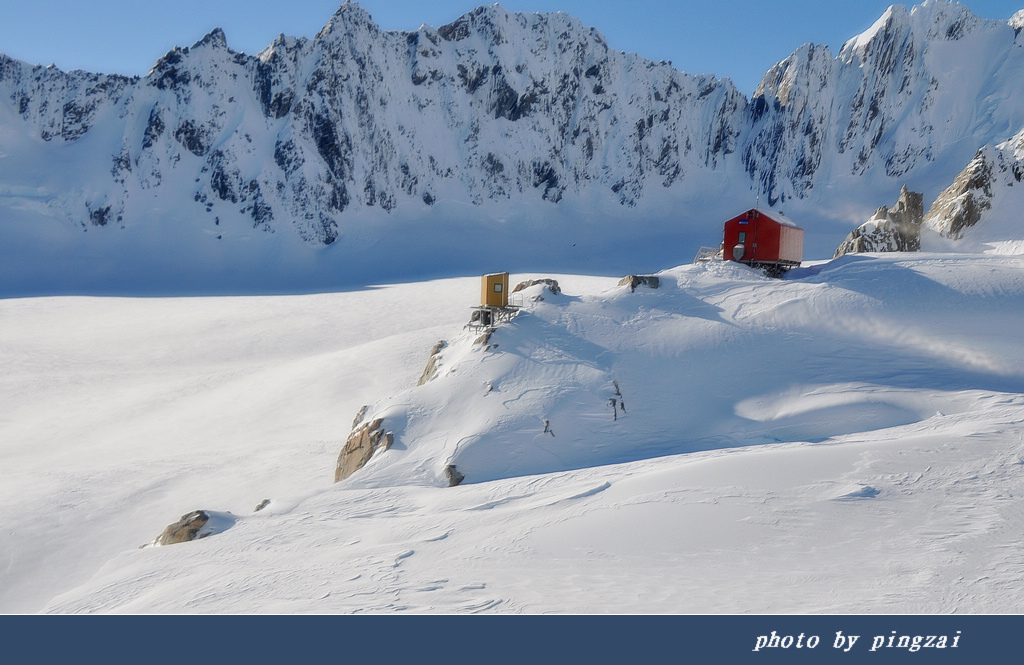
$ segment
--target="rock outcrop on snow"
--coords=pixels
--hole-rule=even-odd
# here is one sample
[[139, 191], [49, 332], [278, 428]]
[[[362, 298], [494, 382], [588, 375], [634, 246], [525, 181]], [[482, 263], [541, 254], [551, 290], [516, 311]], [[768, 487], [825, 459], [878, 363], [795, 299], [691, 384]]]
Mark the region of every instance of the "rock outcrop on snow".
[[355, 428], [348, 438], [339, 455], [336, 466], [334, 481], [338, 482], [347, 478], [364, 466], [378, 451], [383, 452], [388, 450], [394, 442], [393, 434], [383, 428], [384, 419], [377, 418], [372, 421]]
[[880, 207], [870, 219], [849, 234], [834, 254], [834, 258], [850, 253], [905, 251], [918, 251], [920, 247], [920, 231], [923, 218], [923, 194], [909, 191], [904, 185], [897, 203], [892, 208]]
[[955, 239], [961, 238], [966, 230], [978, 224], [993, 206], [993, 202], [1007, 189], [1024, 180], [1024, 130], [1012, 139], [995, 147], [987, 146], [982, 148], [948, 188], [943, 191], [931, 206], [925, 218], [925, 223], [944, 236]]
[[[178, 521], [166, 527], [161, 535], [143, 547], [169, 545], [183, 543], [205, 538], [222, 532], [235, 524], [238, 518], [231, 513], [211, 510], [196, 510], [182, 516]], [[269, 500], [257, 507], [257, 511], [264, 507]]]
[[462, 473], [458, 471], [455, 465], [447, 465], [444, 470], [445, 477], [447, 478], [449, 487], [453, 487], [461, 484], [465, 477]]
[[978, 223], [984, 211], [990, 209], [993, 195], [993, 170], [996, 159], [992, 150], [983, 148], [954, 181], [934, 202], [928, 212], [928, 220], [944, 237], [959, 238], [965, 229]]
[[538, 284], [543, 284], [549, 292], [556, 295], [561, 293], [561, 289], [556, 279], [548, 278], [542, 278], [540, 279], [532, 279], [519, 282], [511, 291], [512, 293], [516, 293]]
[[432, 379], [436, 376], [440, 361], [440, 354], [447, 344], [444, 340], [439, 340], [432, 349], [425, 367], [418, 381], [417, 385], [423, 385]]
[[642, 285], [654, 289], [660, 288], [660, 277], [649, 275], [627, 275], [618, 282], [618, 286], [629, 286], [631, 292], [635, 291], [636, 287]]
[[152, 544], [158, 546], [169, 545], [192, 541], [197, 538], [202, 538], [205, 534], [200, 533], [203, 528], [209, 522], [210, 516], [206, 511], [198, 510], [184, 515], [176, 522], [166, 527], [160, 536], [155, 539]]

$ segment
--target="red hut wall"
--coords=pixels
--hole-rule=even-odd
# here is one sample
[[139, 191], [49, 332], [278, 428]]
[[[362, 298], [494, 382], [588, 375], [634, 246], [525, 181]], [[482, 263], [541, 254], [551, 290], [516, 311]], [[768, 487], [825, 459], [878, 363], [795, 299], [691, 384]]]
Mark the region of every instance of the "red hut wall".
[[[781, 223], [762, 212], [755, 210], [749, 210], [724, 223], [724, 234], [723, 255], [726, 260], [736, 260], [746, 263], [772, 263], [799, 264], [802, 259], [802, 229]], [[736, 245], [743, 245], [742, 256], [737, 256]]]

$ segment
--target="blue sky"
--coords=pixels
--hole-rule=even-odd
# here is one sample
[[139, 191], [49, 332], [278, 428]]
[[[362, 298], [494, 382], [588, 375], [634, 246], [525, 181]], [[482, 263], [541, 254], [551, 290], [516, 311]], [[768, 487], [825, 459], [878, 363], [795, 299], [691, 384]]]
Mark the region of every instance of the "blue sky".
[[[280, 34], [313, 37], [340, 5], [342, 0], [179, 0], [175, 2], [143, 0], [4, 0], [0, 23], [0, 52], [32, 63], [99, 72], [144, 75], [159, 57], [175, 46], [189, 46], [215, 27], [222, 27], [233, 49], [256, 54]], [[635, 2], [610, 2], [599, 0], [507, 0], [499, 4], [512, 11], [537, 12], [565, 11], [600, 30], [614, 49], [635, 52], [654, 60], [670, 60], [678, 70], [732, 78], [743, 92], [751, 93], [765, 71], [805, 42], [827, 44], [835, 53], [844, 41], [870, 27], [892, 1], [886, 0], [827, 1], [823, 0], [646, 0]], [[437, 27], [484, 3], [479, 0], [364, 0], [360, 3], [384, 29], [412, 30], [425, 23]], [[1024, 6], [1024, 0], [970, 0], [964, 3], [982, 17], [1006, 19]]]

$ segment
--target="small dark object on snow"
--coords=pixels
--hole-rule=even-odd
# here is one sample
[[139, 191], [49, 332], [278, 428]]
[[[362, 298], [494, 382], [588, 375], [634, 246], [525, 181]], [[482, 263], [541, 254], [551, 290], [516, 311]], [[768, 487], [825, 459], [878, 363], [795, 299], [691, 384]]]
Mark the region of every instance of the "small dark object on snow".
[[640, 285], [644, 285], [656, 290], [660, 285], [660, 280], [657, 276], [641, 275], [627, 275], [626, 277], [622, 278], [618, 284], [620, 286], [629, 285], [631, 292], [635, 291], [635, 288]]
[[455, 465], [446, 465], [444, 472], [449, 483], [448, 487], [453, 487], [459, 485], [466, 477], [458, 471]]

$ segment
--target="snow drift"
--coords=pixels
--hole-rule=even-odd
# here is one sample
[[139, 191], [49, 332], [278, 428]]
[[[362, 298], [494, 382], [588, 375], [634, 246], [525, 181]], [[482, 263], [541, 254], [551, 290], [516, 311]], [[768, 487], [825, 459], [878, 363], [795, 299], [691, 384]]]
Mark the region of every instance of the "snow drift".
[[[3, 560], [0, 608], [21, 612], [1013, 612], [1021, 603], [1019, 535], [1024, 519], [1014, 498], [1021, 493], [1024, 363], [1018, 313], [1024, 301], [1024, 264], [1018, 256], [897, 254], [847, 256], [776, 281], [731, 263], [661, 271], [658, 288], [617, 286], [617, 279], [557, 275], [562, 295], [533, 290], [523, 313], [480, 346], [462, 331], [479, 291], [478, 277], [309, 296], [181, 299], [41, 298], [0, 300], [0, 399], [9, 408], [1, 419]], [[333, 483], [334, 460], [363, 404], [366, 419], [383, 414], [395, 443], [342, 483]], [[197, 508], [222, 517], [223, 531], [189, 543], [138, 550], [178, 516]], [[447, 339], [435, 378], [417, 387], [427, 355], [439, 339]], [[453, 462], [467, 478], [450, 488], [443, 469]]]

